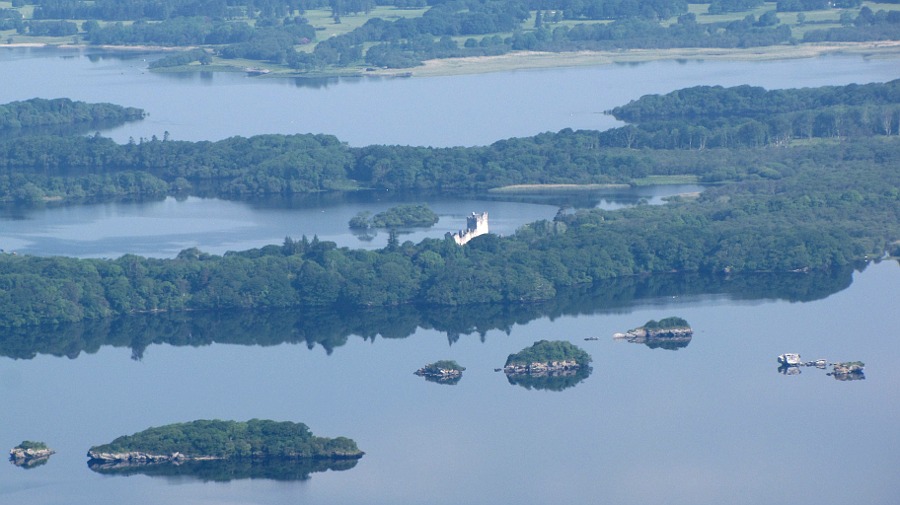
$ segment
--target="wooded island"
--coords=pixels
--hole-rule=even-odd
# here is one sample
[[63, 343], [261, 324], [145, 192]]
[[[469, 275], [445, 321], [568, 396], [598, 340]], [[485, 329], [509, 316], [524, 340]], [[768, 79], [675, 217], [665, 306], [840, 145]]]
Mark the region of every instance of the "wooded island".
[[313, 436], [305, 424], [254, 419], [246, 422], [211, 420], [200, 420], [147, 429], [129, 436], [118, 437], [110, 443], [91, 447], [87, 455], [93, 463], [120, 463], [139, 464], [173, 462], [197, 460], [260, 459], [280, 458], [285, 459], [358, 459], [364, 454], [351, 439], [340, 437], [332, 439]]

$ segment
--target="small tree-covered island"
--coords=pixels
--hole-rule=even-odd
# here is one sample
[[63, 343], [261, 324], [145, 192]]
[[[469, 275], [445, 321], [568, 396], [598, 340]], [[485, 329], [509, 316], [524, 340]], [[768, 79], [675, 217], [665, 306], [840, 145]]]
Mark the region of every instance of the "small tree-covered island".
[[26, 440], [10, 450], [10, 461], [17, 466], [29, 468], [46, 463], [49, 457], [56, 452], [51, 449], [43, 442]]
[[591, 361], [591, 357], [588, 353], [567, 341], [553, 341], [541, 340], [517, 353], [509, 355], [502, 371], [508, 375], [513, 374], [546, 375], [561, 373], [588, 367]]
[[629, 330], [624, 333], [614, 333], [613, 338], [617, 340], [623, 340], [633, 343], [645, 344], [651, 348], [661, 348], [673, 350], [687, 346], [692, 339], [693, 331], [687, 321], [682, 318], [673, 316], [662, 319], [658, 321], [651, 320], [640, 327]]
[[560, 391], [575, 386], [589, 376], [592, 370], [589, 365], [592, 360], [588, 353], [567, 341], [553, 341], [541, 340], [517, 353], [509, 355], [503, 370], [510, 384], [520, 386], [530, 390], [537, 390]]
[[425, 377], [429, 381], [448, 384], [456, 384], [462, 378], [462, 372], [467, 369], [453, 360], [439, 360], [423, 367], [414, 372], [417, 375]]
[[249, 459], [256, 460], [284, 459], [289, 460], [310, 459], [360, 459], [364, 454], [353, 440], [344, 437], [328, 438], [314, 436], [305, 424], [301, 423], [253, 419], [245, 422], [214, 420], [199, 420], [151, 428], [128, 436], [118, 437], [110, 443], [91, 447], [87, 454], [90, 466], [107, 464], [120, 465], [136, 465], [162, 463], [179, 463], [188, 461]]
[[419, 227], [431, 227], [439, 221], [439, 216], [425, 205], [410, 204], [396, 206], [376, 214], [370, 220], [368, 212], [360, 212], [348, 222], [351, 229], [362, 230], [376, 228]]

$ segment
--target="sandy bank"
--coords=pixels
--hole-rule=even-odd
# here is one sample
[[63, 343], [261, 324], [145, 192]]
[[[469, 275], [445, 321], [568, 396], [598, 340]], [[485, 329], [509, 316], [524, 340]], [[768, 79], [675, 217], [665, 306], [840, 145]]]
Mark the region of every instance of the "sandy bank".
[[608, 189], [617, 189], [628, 188], [629, 184], [516, 184], [489, 189], [489, 193], [521, 193], [544, 192], [551, 192], [592, 191]]
[[426, 60], [422, 66], [411, 69], [413, 75], [418, 77], [484, 73], [539, 68], [592, 66], [617, 63], [647, 62], [661, 60], [715, 60], [754, 61], [816, 57], [828, 54], [860, 54], [872, 57], [900, 57], [900, 41], [881, 41], [877, 42], [786, 45], [744, 49], [692, 48], [660, 49], [634, 49], [614, 51], [542, 52], [523, 51], [494, 56]]

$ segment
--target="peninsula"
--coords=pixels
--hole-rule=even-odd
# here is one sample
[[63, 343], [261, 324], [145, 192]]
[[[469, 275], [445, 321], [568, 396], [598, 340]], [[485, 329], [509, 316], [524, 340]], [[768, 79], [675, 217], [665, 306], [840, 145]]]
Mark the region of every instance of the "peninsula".
[[327, 438], [313, 436], [306, 424], [253, 419], [245, 422], [214, 420], [200, 420], [151, 428], [132, 435], [117, 438], [110, 443], [91, 447], [87, 454], [90, 465], [133, 465], [167, 463], [179, 463], [191, 461], [247, 459], [265, 460], [272, 459], [359, 459], [364, 454], [351, 439], [343, 437]]

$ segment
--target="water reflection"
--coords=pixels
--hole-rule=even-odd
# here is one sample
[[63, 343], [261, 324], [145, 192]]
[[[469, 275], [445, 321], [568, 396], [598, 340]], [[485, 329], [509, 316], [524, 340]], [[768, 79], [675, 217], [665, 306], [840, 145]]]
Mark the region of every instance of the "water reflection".
[[[84, 54], [91, 63], [95, 63], [103, 61], [123, 61], [125, 62], [139, 60], [143, 62], [147, 60], [160, 59], [163, 55], [159, 53], [136, 51], [113, 51], [95, 50], [87, 50]], [[52, 51], [52, 48], [48, 48], [48, 51]]]
[[36, 126], [17, 128], [0, 128], [0, 140], [15, 139], [26, 137], [41, 136], [78, 136], [97, 132], [121, 126], [129, 122], [138, 121], [138, 120], [123, 121], [113, 120], [99, 120], [95, 121], [73, 124], [67, 124]]
[[221, 482], [243, 479], [264, 479], [284, 481], [302, 481], [310, 479], [312, 473], [331, 471], [344, 471], [356, 467], [357, 459], [320, 459], [306, 460], [273, 458], [260, 460], [252, 459], [241, 459], [210, 461], [189, 461], [178, 463], [135, 464], [131, 463], [87, 463], [92, 471], [106, 475], [117, 475], [121, 476], [144, 475], [155, 477], [162, 477], [173, 480], [189, 479], [193, 480]]
[[478, 334], [483, 342], [488, 331], [499, 330], [509, 334], [515, 325], [524, 325], [535, 319], [629, 311], [636, 304], [671, 303], [672, 299], [701, 301], [710, 296], [724, 296], [736, 300], [781, 299], [791, 301], [810, 301], [820, 299], [847, 288], [851, 284], [853, 268], [846, 268], [832, 272], [744, 275], [730, 277], [676, 274], [621, 278], [598, 283], [589, 288], [561, 290], [555, 299], [544, 303], [513, 305], [482, 305], [477, 312], [467, 307], [422, 307], [408, 306], [346, 310], [299, 309], [205, 313], [196, 312], [132, 316], [55, 326], [8, 329], [0, 340], [0, 355], [15, 359], [32, 359], [40, 354], [76, 358], [82, 353], [95, 353], [103, 346], [126, 347], [132, 349], [132, 359], [140, 360], [151, 345], [200, 346], [222, 343], [245, 345], [270, 346], [286, 343], [306, 345], [310, 350], [320, 346], [329, 354], [355, 336], [374, 342], [377, 338], [400, 339], [413, 335], [419, 328], [444, 332], [451, 345], [464, 335]]
[[462, 377], [461, 375], [447, 376], [439, 376], [423, 375], [424, 379], [429, 382], [445, 385], [457, 385], [460, 381]]
[[826, 374], [839, 381], [846, 381], [865, 380], [865, 375], [863, 371], [844, 374], [834, 373], [830, 373]]
[[49, 455], [45, 457], [39, 457], [24, 459], [16, 459], [12, 457], [10, 458], [10, 462], [15, 466], [19, 467], [23, 469], [31, 469], [42, 466], [48, 463], [50, 458]]
[[676, 350], [687, 347], [691, 341], [692, 337], [688, 335], [686, 336], [662, 337], [650, 336], [638, 339], [627, 339], [628, 342], [633, 343], [643, 344], [652, 349]]
[[780, 374], [792, 376], [800, 375], [802, 372], [801, 368], [813, 368], [825, 371], [828, 365], [833, 365], [833, 370], [824, 374], [840, 381], [846, 381], [865, 380], [864, 366], [863, 362], [825, 363], [825, 360], [818, 360], [814, 362], [804, 362], [791, 364], [782, 362], [777, 369]]
[[511, 385], [517, 385], [529, 390], [561, 391], [573, 387], [591, 375], [592, 368], [588, 366], [583, 366], [573, 370], [566, 370], [556, 371], [539, 374], [535, 373], [523, 374], [506, 374], [506, 378]]

